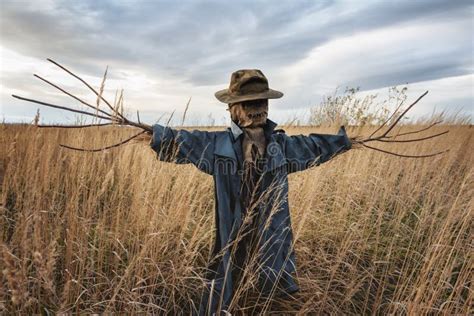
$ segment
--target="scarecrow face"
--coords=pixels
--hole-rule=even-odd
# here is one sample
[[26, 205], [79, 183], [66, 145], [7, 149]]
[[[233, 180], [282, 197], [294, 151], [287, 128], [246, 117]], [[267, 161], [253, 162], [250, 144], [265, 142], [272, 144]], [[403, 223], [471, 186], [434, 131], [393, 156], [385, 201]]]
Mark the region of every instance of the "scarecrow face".
[[243, 128], [252, 127], [259, 127], [265, 125], [267, 119], [268, 111], [268, 99], [261, 99], [257, 100], [245, 101], [229, 104], [229, 110], [231, 115], [231, 119], [238, 125]]

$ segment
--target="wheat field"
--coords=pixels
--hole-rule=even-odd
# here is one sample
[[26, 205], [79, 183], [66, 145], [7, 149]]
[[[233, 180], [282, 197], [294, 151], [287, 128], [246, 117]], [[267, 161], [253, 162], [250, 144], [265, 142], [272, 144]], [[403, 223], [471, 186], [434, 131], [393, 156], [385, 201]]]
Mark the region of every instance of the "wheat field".
[[[203, 286], [202, 276], [214, 242], [214, 198], [212, 177], [201, 173], [193, 165], [176, 165], [159, 161], [146, 143], [129, 144], [101, 153], [76, 152], [60, 148], [59, 143], [92, 148], [106, 145], [133, 134], [133, 129], [113, 127], [82, 129], [41, 129], [34, 126], [1, 124], [0, 128], [1, 234], [2, 241], [1, 262], [0, 312], [9, 314], [90, 313], [118, 313], [189, 314], [199, 297]], [[290, 300], [271, 298], [261, 301], [255, 292], [240, 293], [233, 302], [231, 312], [238, 315], [264, 313], [276, 315], [333, 314], [452, 314], [467, 315], [473, 313], [473, 253], [474, 129], [469, 125], [435, 126], [435, 132], [449, 128], [449, 134], [419, 143], [378, 146], [409, 154], [424, 153], [449, 148], [449, 153], [431, 158], [413, 159], [395, 157], [365, 149], [353, 149], [320, 166], [289, 176], [289, 199], [297, 262], [297, 277], [301, 290]], [[288, 134], [335, 133], [337, 128], [284, 127]], [[371, 133], [369, 128], [349, 127], [349, 135]], [[420, 129], [420, 125], [406, 125], [403, 130]]]

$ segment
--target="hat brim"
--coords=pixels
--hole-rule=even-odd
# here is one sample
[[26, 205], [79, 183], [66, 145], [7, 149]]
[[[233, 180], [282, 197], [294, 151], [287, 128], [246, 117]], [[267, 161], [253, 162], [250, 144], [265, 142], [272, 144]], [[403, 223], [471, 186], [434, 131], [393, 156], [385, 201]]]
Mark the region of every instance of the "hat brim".
[[254, 94], [240, 95], [230, 95], [228, 89], [224, 89], [215, 93], [215, 96], [219, 101], [227, 104], [232, 103], [246, 101], [262, 99], [275, 99], [280, 98], [284, 95], [282, 92], [270, 89], [264, 92]]

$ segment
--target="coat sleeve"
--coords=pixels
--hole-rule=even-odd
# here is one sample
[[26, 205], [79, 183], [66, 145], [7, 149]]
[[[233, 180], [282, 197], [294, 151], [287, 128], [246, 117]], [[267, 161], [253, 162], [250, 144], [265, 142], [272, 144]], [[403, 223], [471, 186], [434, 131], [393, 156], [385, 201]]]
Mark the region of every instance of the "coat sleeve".
[[173, 163], [182, 164], [192, 163], [200, 170], [208, 174], [213, 174], [215, 138], [215, 132], [202, 131], [198, 130], [189, 131], [181, 129], [174, 129], [157, 124], [153, 125], [153, 134], [151, 142], [151, 147], [157, 154], [159, 160]]
[[289, 136], [285, 135], [284, 140], [284, 151], [288, 164], [288, 173], [301, 171], [328, 161], [338, 154], [348, 150], [351, 148], [351, 142], [346, 133], [344, 126], [341, 127], [337, 135], [333, 135], [312, 133], [308, 135], [299, 135]]

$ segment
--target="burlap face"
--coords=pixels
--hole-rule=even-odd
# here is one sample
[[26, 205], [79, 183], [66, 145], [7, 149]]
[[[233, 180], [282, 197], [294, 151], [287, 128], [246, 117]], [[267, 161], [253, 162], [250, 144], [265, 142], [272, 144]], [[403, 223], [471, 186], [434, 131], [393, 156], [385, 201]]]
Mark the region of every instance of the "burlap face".
[[241, 128], [254, 127], [260, 127], [265, 125], [267, 119], [268, 111], [268, 100], [264, 99], [265, 100], [259, 100], [247, 101], [235, 103], [229, 105], [229, 110], [231, 115], [231, 119]]

